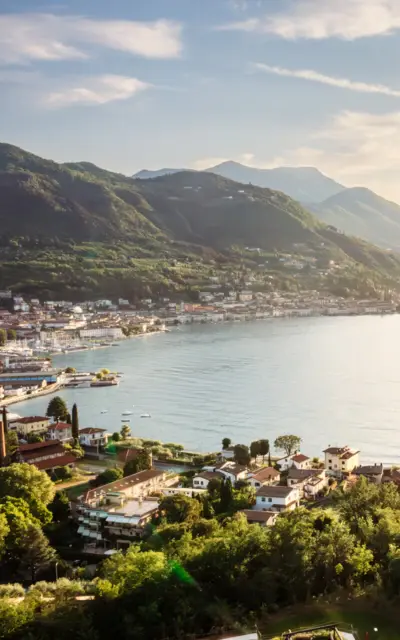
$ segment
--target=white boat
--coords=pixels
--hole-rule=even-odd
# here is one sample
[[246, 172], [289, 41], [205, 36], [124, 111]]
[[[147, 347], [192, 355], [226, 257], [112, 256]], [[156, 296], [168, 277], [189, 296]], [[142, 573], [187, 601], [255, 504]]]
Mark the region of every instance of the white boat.
[[151, 418], [151, 415], [148, 413], [144, 413], [143, 415], [142, 413], [140, 417], [143, 418]]
[[128, 410], [121, 413], [123, 414], [120, 414], [124, 416], [127, 415], [132, 415], [133, 413], [134, 412]]
[[108, 412], [108, 410], [103, 410], [102, 409], [101, 414], [104, 414]]
[[130, 421], [130, 419], [122, 419], [121, 422], [124, 423], [129, 423]]

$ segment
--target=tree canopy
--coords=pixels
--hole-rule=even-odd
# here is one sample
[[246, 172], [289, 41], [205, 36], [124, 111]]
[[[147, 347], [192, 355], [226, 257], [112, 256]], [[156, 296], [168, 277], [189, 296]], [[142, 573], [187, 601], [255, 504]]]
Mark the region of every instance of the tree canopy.
[[283, 435], [275, 439], [274, 445], [275, 449], [284, 451], [287, 457], [291, 455], [300, 449], [301, 441], [301, 437], [294, 435]]
[[30, 511], [34, 517], [44, 523], [51, 519], [51, 515], [46, 506], [53, 500], [55, 493], [55, 487], [48, 475], [44, 472], [37, 469], [34, 465], [23, 463], [14, 463], [9, 466], [4, 468], [0, 468], [0, 499], [5, 498], [21, 498], [28, 504]]
[[59, 396], [54, 396], [49, 402], [46, 413], [46, 416], [53, 418], [56, 421], [67, 421], [69, 416], [68, 409], [66, 404], [64, 400]]
[[134, 474], [151, 468], [152, 462], [151, 454], [146, 450], [144, 449], [137, 454], [137, 456], [126, 462], [124, 466], [123, 475], [126, 476]]

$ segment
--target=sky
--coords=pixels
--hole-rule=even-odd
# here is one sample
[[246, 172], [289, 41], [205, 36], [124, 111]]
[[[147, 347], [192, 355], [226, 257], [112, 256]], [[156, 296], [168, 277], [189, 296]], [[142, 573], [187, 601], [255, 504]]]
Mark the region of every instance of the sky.
[[397, 62], [400, 52], [400, 0], [112, 0], [2, 0], [0, 4], [0, 141], [12, 143], [44, 157], [60, 161], [90, 161], [102, 167], [130, 175], [143, 168], [156, 169], [163, 167], [207, 168], [228, 159], [263, 168], [279, 166], [313, 166], [347, 186], [367, 186], [386, 198], [400, 202], [400, 72]]

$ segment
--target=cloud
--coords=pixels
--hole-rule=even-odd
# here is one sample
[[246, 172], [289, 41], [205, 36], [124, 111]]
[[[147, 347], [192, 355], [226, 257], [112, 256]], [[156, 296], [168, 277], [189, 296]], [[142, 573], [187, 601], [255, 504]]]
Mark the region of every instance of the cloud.
[[287, 151], [281, 155], [280, 164], [288, 166], [315, 166], [328, 175], [350, 186], [362, 185], [367, 186], [386, 197], [400, 201], [400, 187], [398, 180], [400, 169], [400, 111], [378, 114], [345, 110], [337, 114], [325, 129], [314, 133], [311, 144]]
[[272, 66], [261, 63], [255, 63], [254, 67], [259, 70], [267, 73], [285, 77], [291, 77], [324, 84], [335, 87], [342, 88], [357, 92], [366, 93], [376, 93], [396, 97], [400, 97], [400, 91], [381, 84], [367, 83], [352, 80], [344, 78], [339, 78], [325, 75], [313, 70], [303, 69], [305, 70], [293, 70], [276, 66]]
[[76, 105], [101, 105], [115, 101], [125, 100], [149, 88], [150, 85], [135, 78], [115, 75], [105, 75], [95, 78], [87, 79], [83, 85], [75, 86], [55, 92], [51, 93], [45, 97], [44, 101], [45, 105], [51, 108], [69, 107]]
[[17, 64], [26, 63], [32, 60], [48, 60], [80, 59], [88, 57], [88, 44], [103, 47], [149, 58], [174, 58], [179, 56], [182, 50], [181, 33], [181, 24], [166, 20], [160, 20], [153, 22], [138, 22], [127, 20], [95, 20], [77, 16], [65, 16], [37, 13], [39, 14], [0, 14], [0, 64]]
[[312, 39], [317, 40], [334, 37], [346, 40], [353, 40], [366, 37], [391, 34], [400, 28], [400, 0], [290, 0], [287, 10], [249, 19], [219, 27], [220, 30], [236, 30], [272, 34], [288, 40], [305, 39]]

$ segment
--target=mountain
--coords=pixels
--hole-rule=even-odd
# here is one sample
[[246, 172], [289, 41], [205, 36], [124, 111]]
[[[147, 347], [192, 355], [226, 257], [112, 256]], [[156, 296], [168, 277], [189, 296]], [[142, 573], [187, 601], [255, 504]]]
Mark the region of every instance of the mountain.
[[250, 183], [262, 187], [284, 192], [291, 197], [303, 203], [322, 201], [342, 191], [345, 187], [326, 176], [314, 167], [283, 167], [271, 169], [260, 169], [247, 166], [236, 162], [228, 161], [206, 170], [242, 183]]
[[185, 171], [185, 169], [170, 168], [166, 168], [152, 171], [150, 170], [142, 170], [131, 176], [135, 179], [142, 179], [140, 180], [156, 178], [157, 177], [161, 177], [165, 175], [169, 175], [180, 172]]
[[366, 188], [357, 187], [347, 189], [317, 205], [313, 205], [309, 207], [319, 219], [342, 230], [348, 234], [356, 235], [385, 248], [400, 250], [400, 206], [383, 198]]
[[[0, 288], [13, 287], [15, 291], [80, 299], [95, 295], [128, 297], [170, 294], [175, 291], [196, 293], [209, 279], [217, 264], [225, 266], [228, 282], [237, 270], [248, 269], [270, 285], [270, 277], [281, 286], [359, 291], [361, 281], [366, 283], [366, 291], [372, 291], [377, 283], [396, 286], [395, 280], [400, 274], [400, 257], [328, 227], [283, 192], [238, 183], [210, 172], [179, 172], [146, 180], [129, 178], [85, 162], [61, 164], [46, 160], [10, 145], [0, 144]], [[303, 270], [290, 275], [278, 258], [283, 252], [312, 258], [322, 271]], [[324, 270], [331, 260], [341, 263], [339, 274], [328, 279]], [[258, 252], [251, 252], [245, 247], [258, 248]]]

